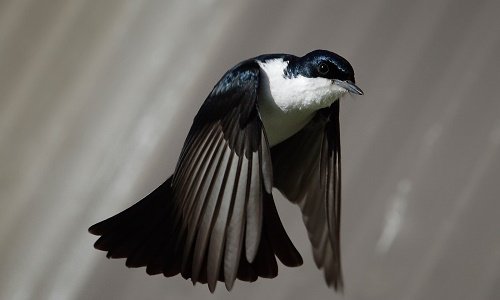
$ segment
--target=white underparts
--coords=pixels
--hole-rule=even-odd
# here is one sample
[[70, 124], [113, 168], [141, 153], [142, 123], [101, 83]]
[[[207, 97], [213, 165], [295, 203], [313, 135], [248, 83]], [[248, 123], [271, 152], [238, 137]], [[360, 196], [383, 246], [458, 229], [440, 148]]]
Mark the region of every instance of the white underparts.
[[296, 77], [289, 78], [284, 76], [284, 71], [289, 63], [278, 58], [264, 62], [259, 62], [262, 72], [261, 71], [259, 98], [259, 108], [270, 146], [276, 145], [294, 134], [304, 127], [311, 119], [316, 111], [322, 108], [329, 106], [343, 95], [347, 93], [345, 89], [334, 84], [331, 80], [323, 78], [309, 78], [300, 75]]

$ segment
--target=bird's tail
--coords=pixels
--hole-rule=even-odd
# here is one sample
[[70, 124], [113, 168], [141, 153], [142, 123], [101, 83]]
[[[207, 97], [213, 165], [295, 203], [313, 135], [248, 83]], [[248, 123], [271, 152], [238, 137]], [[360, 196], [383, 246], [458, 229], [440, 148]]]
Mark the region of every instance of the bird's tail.
[[[173, 190], [171, 186], [172, 176], [167, 181], [147, 196], [129, 208], [116, 215], [89, 227], [89, 233], [101, 236], [94, 245], [96, 249], [107, 251], [107, 258], [126, 258], [126, 266], [131, 267], [141, 267], [146, 266], [146, 272], [151, 275], [156, 274], [164, 274], [167, 278], [181, 273], [184, 278], [191, 278], [191, 268], [183, 266], [183, 259], [185, 255], [192, 256], [192, 249], [184, 249], [186, 234], [182, 229], [181, 222], [182, 217], [177, 211]], [[275, 256], [279, 258], [282, 263], [288, 266], [297, 266], [302, 264], [302, 258], [286, 234], [279, 217], [271, 195], [269, 194], [263, 200], [263, 222], [261, 239], [256, 257], [250, 264], [246, 259], [244, 254], [240, 256], [237, 278], [244, 281], [254, 281], [259, 277], [274, 278], [278, 272]], [[206, 272], [202, 272], [197, 280], [202, 283], [207, 283]], [[220, 271], [219, 280], [224, 281], [224, 272]], [[205, 255], [204, 271], [206, 271], [207, 256]], [[226, 286], [229, 290], [233, 285], [226, 282]]]

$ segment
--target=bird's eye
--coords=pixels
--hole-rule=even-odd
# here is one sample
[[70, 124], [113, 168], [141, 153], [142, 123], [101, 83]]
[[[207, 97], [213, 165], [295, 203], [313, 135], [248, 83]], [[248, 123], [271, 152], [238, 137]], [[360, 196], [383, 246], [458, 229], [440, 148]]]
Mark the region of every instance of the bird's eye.
[[319, 67], [318, 65], [318, 70], [321, 75], [325, 75], [329, 72], [329, 68], [327, 64], [325, 63], [320, 63]]

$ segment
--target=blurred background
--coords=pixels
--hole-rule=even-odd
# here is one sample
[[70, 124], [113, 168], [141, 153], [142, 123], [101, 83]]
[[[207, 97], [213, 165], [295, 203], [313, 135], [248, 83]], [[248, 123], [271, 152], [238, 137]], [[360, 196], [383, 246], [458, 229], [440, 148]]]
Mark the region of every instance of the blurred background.
[[[497, 89], [500, 78], [500, 2], [495, 0], [402, 1], [398, 0], [344, 1], [115, 0], [0, 0], [0, 299], [464, 299], [500, 299], [500, 101]], [[304, 257], [304, 266], [292, 269], [281, 266], [278, 278], [247, 284], [238, 281], [230, 294], [220, 285], [213, 296], [205, 285], [194, 286], [180, 278], [147, 277], [144, 269], [126, 269], [123, 260], [109, 260], [92, 246], [96, 238], [86, 232], [89, 226], [124, 209], [154, 189], [171, 174], [195, 113], [212, 87], [227, 69], [244, 59], [265, 53], [282, 52], [301, 55], [318, 48], [335, 51], [349, 60], [356, 71], [357, 84], [366, 92], [364, 97], [346, 97], [341, 106], [343, 161], [343, 196], [342, 247], [346, 290], [342, 297], [326, 287], [322, 272], [316, 269], [299, 210], [275, 192], [279, 210], [288, 233]]]

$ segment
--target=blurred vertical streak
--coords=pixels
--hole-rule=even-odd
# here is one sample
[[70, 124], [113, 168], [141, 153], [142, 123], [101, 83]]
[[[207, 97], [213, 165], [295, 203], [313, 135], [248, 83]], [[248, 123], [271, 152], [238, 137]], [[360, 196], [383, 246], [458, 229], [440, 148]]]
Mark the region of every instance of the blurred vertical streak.
[[[78, 206], [70, 198], [80, 181], [66, 182], [71, 162], [62, 165], [63, 156], [60, 150], [66, 150], [63, 142], [71, 133], [69, 124], [75, 119], [86, 99], [81, 99], [81, 91], [68, 89], [73, 84], [93, 88], [89, 83], [110, 55], [117, 41], [123, 36], [125, 25], [139, 3], [135, 1], [123, 2], [118, 6], [99, 6], [108, 16], [115, 15], [108, 26], [104, 26], [107, 30], [99, 32], [97, 42], [92, 35], [86, 40], [78, 33], [79, 27], [73, 25], [75, 21], [87, 18], [89, 14], [77, 15], [89, 8], [84, 1], [70, 1], [64, 6], [48, 7], [47, 9], [59, 12], [57, 18], [51, 18], [53, 26], [49, 26], [48, 34], [42, 36], [45, 42], [26, 67], [27, 71], [13, 92], [12, 99], [12, 110], [3, 113], [16, 117], [10, 121], [14, 124], [25, 119], [26, 126], [30, 127], [38, 123], [39, 128], [27, 128], [25, 134], [32, 137], [26, 144], [11, 145], [12, 155], [18, 158], [10, 163], [25, 163], [26, 167], [13, 165], [8, 169], [30, 172], [7, 178], [6, 184], [16, 186], [16, 180], [21, 180], [22, 187], [2, 197], [9, 199], [7, 209], [2, 211], [2, 229], [8, 228], [2, 232], [1, 240], [5, 243], [1, 250], [1, 256], [10, 258], [2, 270], [2, 275], [11, 274], [0, 282], [0, 298], [10, 299], [36, 298], [44, 292], [40, 289], [51, 276], [43, 276], [51, 273], [59, 260], [53, 247], [62, 243], [61, 238], [68, 238], [64, 232], [71, 227], [60, 227], [61, 223], [71, 224], [71, 220], [78, 214]], [[48, 73], [59, 76], [68, 86], [49, 81], [52, 77], [45, 77]], [[65, 73], [67, 66], [84, 71], [72, 74], [54, 73], [57, 69]], [[47, 116], [43, 116], [40, 109], [49, 105], [53, 108]], [[71, 46], [82, 47], [82, 42], [92, 44], [84, 52]], [[60, 60], [64, 58], [75, 60], [74, 64]], [[19, 288], [17, 282], [24, 282], [27, 288]], [[36, 97], [39, 103], [26, 102]], [[64, 290], [58, 289], [59, 296], [64, 296]], [[52, 185], [56, 190], [49, 189], [44, 185]], [[67, 91], [75, 92], [75, 95], [66, 95]], [[65, 288], [70, 289], [71, 285], [66, 281]], [[19, 130], [9, 133], [19, 135]], [[27, 113], [33, 114], [26, 121]], [[73, 57], [65, 55], [67, 53], [77, 55]], [[76, 38], [77, 44], [69, 43]], [[51, 179], [58, 180], [50, 184]], [[55, 94], [50, 89], [53, 85]], [[35, 247], [22, 246], [30, 244]], [[46, 178], [49, 174], [54, 178]], [[40, 84], [45, 85], [40, 90]], [[41, 140], [38, 135], [44, 136]]]
[[[430, 167], [428, 162], [434, 153], [436, 146], [442, 137], [443, 133], [453, 126], [457, 115], [460, 109], [466, 101], [470, 101], [470, 97], [466, 96], [472, 82], [479, 82], [480, 78], [478, 75], [481, 70], [485, 68], [488, 61], [483, 58], [488, 57], [488, 53], [481, 53], [469, 59], [471, 49], [476, 42], [477, 37], [471, 29], [481, 25], [480, 22], [485, 19], [477, 17], [473, 20], [478, 23], [469, 27], [463, 31], [463, 36], [459, 44], [456, 45], [454, 51], [444, 63], [441, 67], [443, 75], [439, 85], [433, 91], [432, 97], [438, 101], [427, 102], [425, 106], [425, 117], [429, 122], [421, 122], [421, 126], [416, 126], [412, 132], [407, 134], [415, 138], [409, 139], [404, 147], [406, 151], [400, 155], [399, 162], [395, 165], [400, 165], [407, 159], [409, 151], [416, 151], [411, 167], [406, 170], [406, 176], [412, 183], [425, 176], [424, 172]], [[491, 51], [493, 45], [487, 45], [486, 47], [480, 48], [486, 51]], [[467, 61], [468, 72], [461, 72], [464, 68], [464, 61]], [[477, 12], [479, 16], [487, 10], [484, 8]], [[454, 85], [457, 87], [450, 90], [448, 87]], [[450, 76], [447, 74], [460, 74], [457, 76]], [[489, 38], [488, 42], [495, 41]]]
[[[460, 231], [460, 235], [465, 239], [469, 239], [472, 245], [476, 240], [475, 234], [466, 234], [467, 230], [458, 225], [460, 220], [467, 217], [467, 212], [472, 209], [472, 205], [477, 205], [475, 195], [480, 193], [479, 189], [486, 176], [491, 170], [491, 166], [498, 162], [500, 150], [497, 134], [500, 124], [497, 119], [485, 133], [489, 133], [482, 142], [473, 147], [476, 149], [474, 166], [468, 171], [466, 183], [457, 192], [458, 197], [449, 207], [447, 215], [443, 219], [440, 225], [433, 234], [434, 238], [429, 244], [424, 261], [418, 268], [412, 285], [404, 299], [421, 299], [427, 295], [430, 289], [425, 287], [439, 283], [430, 283], [433, 274], [440, 261], [445, 259], [449, 252], [451, 240], [455, 232]], [[481, 71], [490, 69], [500, 50], [500, 38], [495, 30], [486, 30], [481, 32], [480, 42], [476, 33], [466, 29], [466, 33], [462, 47], [473, 47], [475, 51], [468, 50], [459, 62], [456, 72], [461, 72], [461, 80], [457, 80], [457, 76], [453, 77], [456, 89], [447, 93], [447, 97], [454, 99], [453, 108], [448, 110], [446, 115], [455, 117], [454, 126], [477, 126], [471, 117], [468, 121], [467, 125], [457, 124], [456, 115], [451, 113], [468, 106], [481, 106], [483, 102], [490, 102], [487, 104], [500, 109], [500, 105], [488, 100], [478, 101], [485, 98], [483, 90], [479, 87], [486, 86], [493, 87], [498, 78], [482, 76]], [[481, 7], [478, 17], [473, 19], [479, 24], [470, 24], [470, 28], [491, 28], [491, 21], [494, 16], [494, 11], [488, 5]], [[464, 297], [464, 290], [469, 290], [470, 297], [475, 297], [475, 293], [468, 289], [457, 289], [462, 292], [450, 292], [442, 294], [446, 298], [459, 295]], [[500, 71], [496, 68], [496, 75], [500, 75]], [[464, 71], [464, 60], [466, 64], [467, 71]], [[471, 110], [467, 115], [473, 114], [475, 110]], [[472, 271], [464, 269], [464, 273]], [[471, 39], [477, 40], [472, 43]], [[470, 89], [471, 85], [474, 89]]]
[[4, 49], [19, 23], [23, 21], [22, 14], [26, 8], [31, 2], [31, 0], [6, 0], [0, 3], [0, 58], [4, 58], [3, 55], [3, 51]]
[[[68, 2], [52, 21], [45, 33], [42, 33], [43, 41], [40, 48], [36, 45], [32, 45], [33, 48], [38, 48], [32, 56], [27, 60], [26, 65], [20, 76], [19, 80], [11, 84], [12, 93], [5, 95], [5, 99], [10, 100], [0, 113], [0, 144], [15, 140], [18, 132], [13, 128], [18, 122], [21, 121], [26, 117], [26, 111], [30, 111], [32, 106], [38, 106], [31, 102], [32, 98], [40, 95], [35, 90], [41, 79], [46, 74], [48, 66], [54, 61], [58, 52], [57, 49], [62, 47], [62, 41], [71, 25], [70, 22], [74, 19], [81, 7], [75, 3], [81, 4], [83, 2]], [[29, 149], [16, 149], [16, 153], [9, 153], [14, 157], [30, 157], [35, 160], [27, 163], [31, 167], [30, 174], [26, 174], [23, 178], [28, 187], [34, 185], [35, 178], [40, 174], [35, 171], [43, 169], [35, 166], [43, 163], [43, 154], [51, 151], [55, 148], [49, 144], [45, 143], [40, 147], [32, 147]], [[0, 219], [0, 241], [8, 228], [8, 224], [12, 224], [13, 219], [17, 218], [19, 210], [23, 208], [23, 200], [28, 200], [30, 196], [24, 195], [14, 195], [19, 201], [6, 203], [3, 211], [4, 217]], [[24, 151], [32, 151], [37, 150], [39, 155], [29, 155]], [[19, 192], [29, 193], [29, 188]], [[9, 148], [4, 148], [0, 151], [8, 151]], [[10, 58], [15, 62], [16, 56]], [[43, 151], [44, 147], [50, 150]], [[26, 126], [31, 126], [31, 124], [26, 124]], [[65, 128], [60, 126], [59, 129]], [[26, 119], [26, 123], [30, 122]]]
[[[28, 20], [32, 23], [21, 23], [17, 29], [25, 34], [13, 36], [11, 41], [3, 43], [7, 49], [1, 55], [5, 59], [3, 67], [11, 71], [5, 74], [10, 77], [4, 79], [4, 85], [2, 90], [4, 99], [9, 100], [3, 108], [0, 114], [0, 144], [8, 137], [9, 131], [19, 118], [22, 111], [29, 103], [30, 95], [42, 74], [44, 68], [56, 52], [57, 48], [69, 27], [68, 24], [79, 10], [80, 3], [78, 1], [68, 2], [64, 6], [64, 0], [59, 4], [56, 0], [49, 5], [40, 1], [37, 6], [33, 5], [28, 8], [22, 9], [23, 14], [17, 16], [13, 21]], [[48, 18], [35, 18], [38, 13], [47, 13]], [[23, 62], [23, 67], [14, 68], [8, 65]], [[13, 15], [17, 12], [16, 6], [11, 7]], [[16, 26], [6, 25], [7, 30]], [[17, 79], [16, 72], [20, 73]], [[23, 6], [23, 1], [18, 5]]]
[[[349, 198], [378, 198], [387, 193], [387, 189], [381, 189], [385, 176], [380, 176], [369, 178], [370, 173], [364, 171], [368, 168], [382, 169], [385, 175], [389, 168], [397, 168], [398, 164], [384, 166], [382, 156], [394, 158], [401, 149], [391, 146], [391, 143], [406, 140], [387, 135], [388, 129], [397, 117], [397, 106], [405, 106], [414, 95], [410, 96], [407, 90], [409, 84], [413, 82], [413, 74], [422, 67], [422, 53], [435, 51], [429, 45], [437, 25], [446, 13], [451, 1], [438, 1], [430, 11], [427, 2], [410, 2], [405, 3], [390, 0], [380, 5], [380, 15], [371, 26], [367, 26], [357, 51], [361, 52], [358, 64], [366, 65], [366, 74], [361, 73], [362, 77], [357, 82], [367, 81], [367, 97], [355, 101], [363, 103], [356, 106], [357, 112], [352, 119], [346, 119], [342, 128], [347, 128], [344, 136], [357, 135], [357, 144], [349, 149], [350, 153], [343, 156], [359, 158], [349, 162], [349, 169], [344, 172], [345, 191], [355, 190]], [[363, 229], [367, 227], [374, 228], [366, 223], [374, 220], [363, 216], [373, 212], [371, 208], [359, 212], [361, 221], [356, 224], [354, 230], [358, 233], [351, 235], [358, 240], [351, 245], [356, 248], [367, 238], [365, 234], [371, 234]], [[356, 187], [360, 177], [373, 182], [374, 188], [361, 190]], [[353, 133], [349, 128], [356, 128], [356, 124], [362, 124], [362, 129]], [[386, 184], [391, 185], [391, 190], [396, 185], [392, 179], [388, 179]], [[374, 144], [380, 144], [382, 140], [388, 143], [383, 147], [373, 147]], [[368, 201], [365, 205], [377, 205], [377, 203]], [[420, 20], [425, 12], [425, 23]], [[399, 137], [404, 137], [405, 133], [400, 133]], [[402, 175], [404, 179], [411, 174]], [[347, 255], [353, 252], [346, 250]], [[378, 206], [377, 210], [385, 208]], [[378, 101], [369, 101], [374, 98]], [[417, 118], [414, 114], [411, 118]]]
[[[186, 1], [106, 2], [99, 4], [80, 1], [83, 5], [76, 16], [71, 14], [51, 28], [67, 28], [48, 42], [50, 49], [39, 52], [26, 67], [30, 70], [9, 98], [16, 98], [11, 114], [18, 115], [9, 120], [9, 126], [16, 125], [16, 120], [31, 113], [33, 117], [24, 133], [34, 139], [10, 148], [17, 164], [24, 159], [29, 166], [19, 170], [30, 170], [30, 174], [16, 175], [24, 180], [23, 188], [2, 197], [11, 199], [12, 210], [1, 220], [7, 224], [2, 240], [11, 242], [1, 246], [1, 255], [8, 258], [2, 276], [12, 272], [16, 275], [1, 281], [0, 298], [74, 298], [84, 283], [89, 270], [94, 266], [91, 259], [100, 256], [87, 256], [93, 238], [85, 232], [88, 225], [79, 221], [87, 212], [94, 214], [94, 207], [104, 208], [107, 200], [115, 207], [129, 196], [153, 147], [162, 135], [151, 132], [169, 130], [178, 103], [164, 99], [182, 99], [189, 88], [190, 83], [205, 65], [208, 57], [195, 54], [200, 51], [191, 41], [202, 43], [206, 55], [212, 52], [222, 28], [232, 14], [225, 14], [232, 6], [207, 14], [211, 2], [199, 1], [195, 7]], [[185, 33], [179, 27], [187, 29], [195, 24], [190, 35], [194, 40], [183, 39]], [[15, 126], [6, 136], [10, 140], [21, 134]], [[142, 98], [154, 89], [160, 90], [158, 96]], [[20, 289], [17, 283], [22, 280], [28, 288]], [[199, 31], [197, 21], [208, 25]], [[6, 184], [13, 184], [14, 177], [8, 176]], [[36, 249], [24, 248], [26, 244], [36, 245]], [[166, 73], [171, 77], [167, 82], [163, 82]], [[40, 101], [35, 105], [25, 99]], [[98, 167], [104, 161], [105, 167]]]
[[[490, 166], [495, 160], [500, 152], [500, 144], [491, 142], [483, 151], [479, 153], [476, 165], [470, 172], [468, 181], [459, 192], [460, 196], [450, 208], [450, 212], [439, 229], [434, 233], [436, 237], [434, 242], [428, 244], [430, 249], [427, 252], [426, 258], [416, 272], [415, 278], [412, 285], [404, 299], [422, 299], [422, 294], [428, 294], [428, 289], [424, 289], [424, 285], [429, 283], [433, 270], [445, 256], [449, 254], [447, 247], [454, 233], [457, 229], [457, 224], [461, 218], [466, 218], [466, 213], [474, 203], [474, 194], [478, 192], [478, 187], [485, 178]], [[474, 236], [463, 234], [464, 238], [470, 239], [470, 243], [475, 243]], [[464, 269], [464, 273], [472, 271]]]
[[[225, 299], [302, 299], [307, 298], [386, 299], [498, 299], [500, 295], [500, 239], [498, 233], [500, 158], [500, 103], [498, 97], [500, 38], [498, 34], [500, 2], [495, 0], [461, 1], [444, 0], [304, 1], [156, 0], [96, 1], [74, 0], [0, 0], [0, 299], [191, 299], [200, 298]], [[126, 207], [161, 183], [172, 171], [195, 112], [218, 78], [237, 61], [262, 53], [285, 52], [301, 55], [315, 48], [330, 49], [348, 58], [355, 68], [357, 81], [367, 94], [363, 97], [342, 99], [343, 179], [343, 261], [347, 287], [344, 296], [335, 295], [324, 283], [322, 272], [316, 269], [299, 211], [275, 192], [279, 212], [292, 239], [303, 255], [305, 263], [300, 269], [281, 268], [278, 278], [249, 284], [238, 282], [230, 295], [221, 287], [211, 296], [205, 286], [192, 286], [181, 278], [148, 277], [143, 270], [126, 270], [123, 260], [106, 260], [103, 253], [91, 249], [95, 238], [87, 233], [88, 226]]]
[[[497, 218], [498, 214], [493, 212], [491, 222], [487, 224], [489, 231], [493, 231], [493, 236], [486, 243], [486, 245], [480, 247], [487, 253], [483, 257], [487, 262], [483, 264], [484, 268], [481, 277], [481, 286], [478, 291], [474, 296], [478, 299], [496, 299], [500, 294], [500, 238], [498, 238], [498, 227], [496, 227], [494, 222]], [[485, 181], [491, 185], [498, 185], [498, 178], [500, 178], [500, 161], [497, 154], [497, 159], [492, 160], [489, 173]], [[500, 148], [500, 121], [496, 125], [490, 133], [489, 140], [493, 147]], [[493, 201], [497, 202], [497, 211], [500, 211], [500, 203], [498, 200], [498, 194], [494, 195], [488, 195], [488, 186], [484, 186], [484, 182], [481, 187], [487, 202], [488, 198], [494, 198]], [[487, 243], [491, 241], [491, 247]]]
[[[412, 186], [416, 160], [407, 161], [403, 175], [400, 168], [401, 164], [395, 163], [397, 158], [407, 155], [404, 147], [397, 147], [392, 144], [410, 143], [415, 140], [407, 138], [413, 127], [398, 128], [392, 126], [401, 120], [401, 108], [416, 107], [422, 107], [427, 99], [420, 99], [410, 102], [407, 98], [415, 99], [415, 95], [409, 91], [413, 86], [415, 74], [420, 72], [425, 60], [423, 53], [434, 53], [435, 49], [430, 46], [435, 34], [437, 25], [441, 22], [446, 13], [451, 1], [440, 1], [428, 12], [428, 3], [424, 2], [401, 3], [387, 2], [387, 10], [383, 12], [380, 22], [387, 23], [388, 28], [386, 34], [392, 38], [385, 38], [391, 44], [383, 45], [385, 51], [368, 51], [368, 57], [373, 56], [369, 62], [370, 78], [370, 84], [367, 88], [370, 98], [376, 98], [377, 102], [360, 99], [364, 104], [358, 106], [360, 118], [352, 121], [363, 125], [364, 130], [360, 132], [358, 145], [350, 150], [355, 152], [349, 155], [361, 158], [349, 163], [350, 168], [357, 171], [350, 175], [358, 178], [374, 175], [364, 171], [367, 169], [378, 170], [385, 176], [379, 176], [368, 179], [372, 185], [372, 189], [357, 189], [350, 194], [349, 198], [369, 199], [379, 199], [388, 200], [382, 195], [392, 194], [402, 180], [411, 180], [407, 183]], [[372, 201], [366, 201], [366, 208], [358, 212], [360, 221], [355, 224], [354, 232], [351, 237], [356, 239], [344, 253], [348, 258], [352, 250], [361, 246], [373, 233], [365, 228], [376, 228], [372, 222], [377, 220], [366, 216], [375, 212], [381, 215], [385, 208], [380, 206], [380, 202]], [[394, 14], [394, 18], [401, 20], [401, 26], [393, 27], [386, 14]], [[357, 181], [347, 177], [345, 183], [347, 191], [351, 191], [352, 185], [357, 186]], [[417, 120], [418, 114], [408, 114], [408, 122]], [[369, 34], [374, 36], [381, 34], [376, 31], [379, 26], [370, 27], [374, 30]], [[425, 22], [418, 22], [424, 11], [427, 12]], [[418, 78], [419, 81], [430, 81], [430, 78]], [[401, 9], [396, 6], [400, 5], [406, 9]], [[371, 145], [382, 145], [376, 148]], [[367, 41], [373, 40], [367, 36]], [[393, 162], [387, 165], [387, 160]], [[424, 93], [431, 89], [424, 89]], [[392, 62], [399, 61], [398, 65]], [[390, 135], [386, 134], [391, 131]]]

